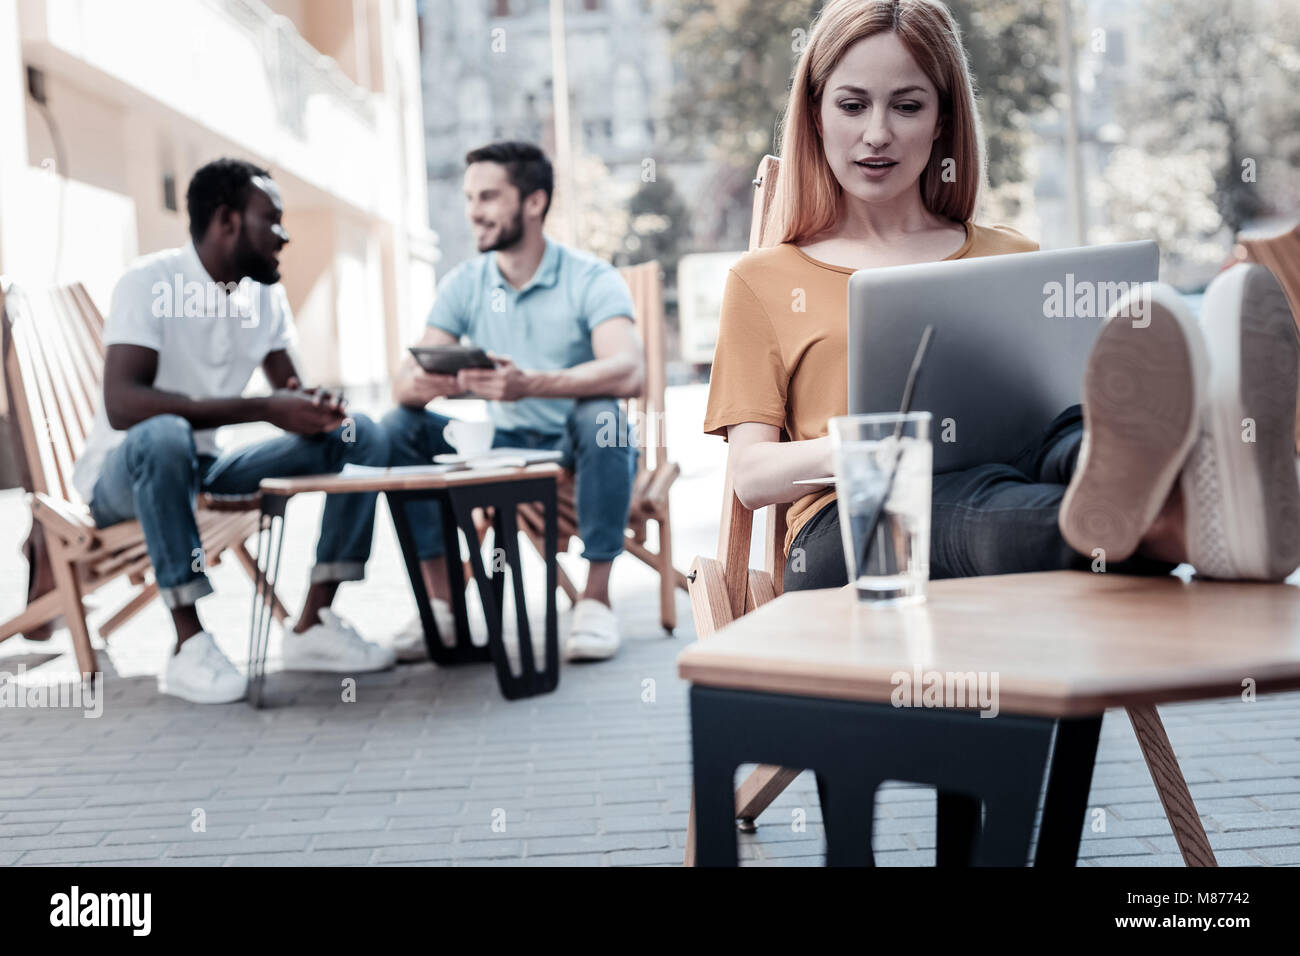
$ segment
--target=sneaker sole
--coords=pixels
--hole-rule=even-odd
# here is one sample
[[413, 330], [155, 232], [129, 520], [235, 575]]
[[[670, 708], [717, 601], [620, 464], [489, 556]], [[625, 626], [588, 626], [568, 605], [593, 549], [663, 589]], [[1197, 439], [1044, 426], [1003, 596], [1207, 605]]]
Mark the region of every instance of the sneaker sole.
[[197, 704], [220, 704], [233, 703], [243, 700], [247, 694], [247, 687], [242, 688], [237, 696], [204, 694], [200, 692], [189, 691], [183, 688], [174, 689], [164, 681], [159, 680], [158, 687], [160, 693]]
[[[1203, 576], [1241, 579], [1282, 580], [1300, 565], [1300, 483], [1297, 479], [1295, 452], [1296, 395], [1300, 379], [1300, 345], [1287, 297], [1273, 274], [1263, 266], [1240, 264], [1219, 277], [1207, 293], [1203, 308], [1205, 338], [1218, 363], [1211, 377], [1203, 431], [1189, 459], [1182, 483], [1186, 505], [1189, 560]], [[1248, 419], [1254, 422], [1254, 442], [1245, 440]]]
[[619, 646], [597, 648], [577, 646], [570, 643], [565, 646], [564, 658], [566, 662], [575, 662], [607, 660], [615, 656], [618, 652]]
[[417, 647], [414, 646], [408, 649], [394, 649], [397, 664], [414, 663], [418, 663], [430, 660], [426, 646], [421, 645]]
[[[1113, 562], [1130, 558], [1161, 509], [1197, 436], [1198, 414], [1209, 369], [1205, 346], [1194, 316], [1171, 287], [1158, 283], [1145, 283], [1116, 302], [1089, 355], [1083, 382], [1084, 433], [1076, 468], [1061, 505], [1057, 523], [1066, 542], [1080, 554]], [[1135, 328], [1132, 308], [1145, 301], [1148, 323]]]
[[349, 674], [374, 673], [390, 669], [396, 665], [396, 657], [384, 663], [378, 663], [350, 664], [346, 662], [305, 662], [299, 663], [282, 660], [281, 669], [286, 672], [311, 673], [330, 673]]

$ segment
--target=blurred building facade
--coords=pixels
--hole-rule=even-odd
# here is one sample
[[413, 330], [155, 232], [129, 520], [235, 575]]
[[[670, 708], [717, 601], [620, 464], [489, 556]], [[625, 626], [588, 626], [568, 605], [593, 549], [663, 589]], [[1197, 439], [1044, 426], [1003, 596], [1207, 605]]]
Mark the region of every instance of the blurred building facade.
[[[1077, 62], [1080, 163], [1085, 183], [1092, 185], [1103, 175], [1113, 149], [1125, 139], [1120, 108], [1123, 93], [1141, 81], [1131, 51], [1143, 39], [1140, 18], [1134, 4], [1125, 0], [1076, 0], [1073, 7]], [[1038, 173], [1032, 190], [1037, 221], [1034, 236], [1043, 248], [1059, 248], [1075, 245], [1070, 226], [1064, 109], [1051, 109], [1033, 117], [1030, 158]], [[1089, 232], [1108, 223], [1108, 213], [1096, 188], [1084, 189], [1084, 219]]]
[[[462, 181], [466, 151], [497, 139], [519, 139], [534, 142], [554, 156], [553, 76], [549, 0], [420, 0], [420, 9], [430, 220], [440, 237], [448, 268], [476, 253], [465, 218]], [[708, 203], [708, 178], [712, 171], [700, 151], [675, 138], [670, 127], [674, 72], [667, 29], [661, 23], [663, 0], [564, 0], [571, 143], [575, 157], [596, 157], [609, 171], [611, 179], [627, 194], [641, 185], [650, 159], [658, 177], [668, 177], [694, 214]]]
[[290, 239], [280, 266], [299, 330], [301, 360], [311, 381], [380, 390], [432, 302], [438, 242], [428, 223], [416, 5], [402, 0], [0, 0], [0, 271], [29, 286], [82, 280], [103, 310], [117, 277], [135, 256], [183, 244], [188, 238], [185, 191], [194, 169], [222, 154], [243, 157], [270, 168], [282, 191]]

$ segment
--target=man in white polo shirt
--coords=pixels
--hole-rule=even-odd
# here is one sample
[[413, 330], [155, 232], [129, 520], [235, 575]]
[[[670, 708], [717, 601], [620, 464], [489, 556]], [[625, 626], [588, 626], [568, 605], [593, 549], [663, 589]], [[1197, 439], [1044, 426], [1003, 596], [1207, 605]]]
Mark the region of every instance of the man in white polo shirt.
[[[182, 248], [155, 253], [137, 262], [115, 287], [105, 330], [104, 396], [73, 479], [101, 529], [133, 518], [141, 521], [159, 589], [176, 625], [177, 646], [166, 662], [163, 691], [197, 703], [230, 702], [244, 696], [245, 680], [202, 626], [195, 603], [210, 592], [193, 508], [196, 494], [242, 495], [255, 492], [263, 478], [335, 472], [347, 463], [387, 466], [389, 453], [385, 431], [361, 415], [349, 416], [340, 399], [322, 390], [304, 388], [288, 350], [295, 340], [292, 319], [278, 270], [280, 250], [288, 243], [278, 188], [266, 170], [240, 160], [220, 159], [196, 172], [186, 195], [192, 241]], [[329, 608], [340, 581], [362, 579], [371, 547], [375, 495], [342, 495], [327, 497], [311, 584], [301, 616], [284, 643], [285, 668], [355, 673], [391, 667], [394, 652], [366, 641]], [[219, 426], [265, 420], [287, 434], [224, 454], [216, 447], [215, 430]], [[254, 370], [261, 367], [275, 392], [265, 397], [241, 397]]]

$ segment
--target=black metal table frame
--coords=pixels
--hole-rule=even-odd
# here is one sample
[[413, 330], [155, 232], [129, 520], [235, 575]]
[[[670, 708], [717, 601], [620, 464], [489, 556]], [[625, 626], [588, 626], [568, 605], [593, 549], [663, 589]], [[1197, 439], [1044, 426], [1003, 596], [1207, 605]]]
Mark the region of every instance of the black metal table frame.
[[1034, 866], [1074, 866], [1077, 856], [1103, 715], [1059, 719], [1005, 713], [982, 719], [976, 711], [935, 708], [897, 708], [887, 704], [814, 698], [696, 686], [690, 689], [697, 866], [737, 866], [735, 771], [744, 762], [814, 770], [822, 809], [828, 866], [873, 866], [872, 839], [875, 791], [886, 780], [928, 784], [937, 790], [936, 864], [941, 867], [979, 865], [1025, 866], [1045, 772], [1047, 783]]
[[[555, 475], [548, 474], [500, 481], [385, 492], [417, 606], [430, 658], [441, 666], [492, 661], [503, 696], [511, 700], [554, 691], [559, 679], [557, 584], [557, 508]], [[253, 707], [262, 708], [266, 657], [272, 618], [270, 600], [277, 578], [283, 543], [286, 503], [291, 496], [262, 492], [256, 556], [257, 572], [249, 641], [248, 698]], [[456, 641], [450, 648], [441, 641], [421, 570], [405, 505], [414, 500], [436, 500], [442, 509], [442, 524], [456, 629]], [[516, 508], [521, 503], [540, 503], [545, 513], [543, 534], [546, 558], [545, 663], [537, 669], [523, 585]], [[493, 546], [502, 549], [513, 587], [521, 672], [513, 674], [504, 642], [504, 570], [485, 567], [473, 518], [474, 508], [492, 508]], [[488, 629], [487, 646], [471, 643], [458, 532], [464, 533]]]

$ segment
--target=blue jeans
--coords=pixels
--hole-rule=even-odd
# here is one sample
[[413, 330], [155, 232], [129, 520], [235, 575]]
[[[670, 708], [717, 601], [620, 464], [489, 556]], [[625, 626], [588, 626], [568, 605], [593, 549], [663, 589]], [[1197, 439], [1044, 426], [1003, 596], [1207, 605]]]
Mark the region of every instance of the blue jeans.
[[[154, 416], [129, 428], [123, 441], [108, 456], [93, 490], [91, 509], [97, 527], [103, 528], [134, 518], [141, 522], [160, 594], [168, 608], [187, 607], [213, 591], [207, 576], [194, 509], [197, 494], [238, 495], [255, 494], [263, 478], [300, 476], [337, 472], [347, 463], [386, 467], [389, 453], [386, 432], [363, 415], [353, 415], [354, 425], [314, 436], [285, 435], [217, 456], [197, 455], [191, 424], [175, 414]], [[361, 580], [371, 550], [376, 494], [327, 495], [311, 582]]]
[[[562, 435], [550, 435], [526, 429], [499, 429], [494, 433], [493, 447], [561, 450], [563, 466], [575, 472], [578, 533], [584, 545], [583, 558], [595, 562], [612, 561], [622, 550], [638, 456], [634, 433], [620, 404], [612, 398], [577, 399]], [[429, 464], [435, 455], [456, 453], [442, 435], [449, 418], [426, 410], [399, 406], [385, 417], [382, 424], [388, 436], [394, 466]], [[441, 510], [435, 501], [408, 502], [407, 508], [420, 561], [441, 557], [444, 553]]]
[[[1082, 410], [1077, 404], [1064, 411], [1008, 464], [988, 464], [933, 476], [930, 555], [930, 579], [1069, 569], [1089, 570], [1093, 558], [1075, 552], [1061, 536], [1057, 520], [1060, 505], [1075, 469], [1083, 434]], [[841, 587], [848, 582], [836, 501], [811, 517], [791, 542], [791, 555], [800, 547], [799, 563], [788, 560], [783, 581], [786, 590]], [[1148, 575], [1169, 574], [1177, 565], [1136, 555], [1108, 565], [1109, 572]]]

